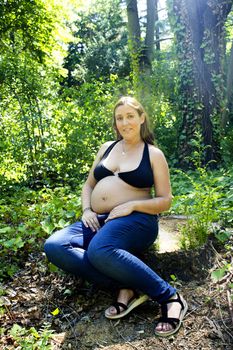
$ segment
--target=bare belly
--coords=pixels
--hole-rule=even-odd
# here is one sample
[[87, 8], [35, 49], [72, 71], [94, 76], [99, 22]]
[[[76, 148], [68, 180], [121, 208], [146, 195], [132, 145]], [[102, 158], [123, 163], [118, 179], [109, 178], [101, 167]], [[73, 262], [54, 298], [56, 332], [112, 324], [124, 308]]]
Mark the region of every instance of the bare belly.
[[138, 189], [131, 186], [126, 183], [116, 176], [108, 176], [98, 182], [95, 187], [92, 193], [91, 200], [91, 204], [92, 208], [95, 212], [100, 214], [109, 212], [116, 206], [132, 200], [147, 199], [151, 198], [150, 191], [149, 189]]

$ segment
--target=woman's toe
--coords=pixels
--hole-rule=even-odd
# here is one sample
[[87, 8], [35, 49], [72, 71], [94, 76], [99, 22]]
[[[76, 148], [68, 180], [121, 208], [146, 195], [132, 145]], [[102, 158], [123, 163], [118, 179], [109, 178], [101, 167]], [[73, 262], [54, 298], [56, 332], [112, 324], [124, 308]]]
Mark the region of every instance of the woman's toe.
[[172, 329], [171, 325], [167, 324], [164, 324], [164, 328], [163, 326], [165, 332], [167, 332], [171, 330]]
[[158, 324], [155, 329], [157, 332], [167, 332], [171, 330], [172, 330], [172, 326], [167, 323], [158, 323]]
[[116, 310], [115, 307], [112, 306], [110, 307], [106, 310], [106, 314], [111, 315], [115, 315], [116, 314]]
[[158, 323], [156, 327], [156, 331], [162, 331], [163, 330], [163, 326], [162, 323]]

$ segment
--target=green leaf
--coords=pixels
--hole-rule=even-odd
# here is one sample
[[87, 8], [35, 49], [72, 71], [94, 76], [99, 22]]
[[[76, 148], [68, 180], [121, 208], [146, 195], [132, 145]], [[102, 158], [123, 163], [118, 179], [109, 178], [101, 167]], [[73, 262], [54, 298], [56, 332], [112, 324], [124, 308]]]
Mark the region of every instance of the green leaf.
[[57, 272], [58, 271], [58, 267], [54, 265], [51, 263], [49, 263], [49, 271], [52, 272]]
[[68, 296], [72, 295], [72, 290], [68, 289], [67, 289], [63, 292], [64, 295], [68, 295]]
[[223, 278], [225, 274], [227, 269], [225, 268], [220, 269], [216, 270], [211, 273], [211, 277], [214, 282], [217, 282]]
[[173, 282], [174, 280], [174, 283], [177, 279], [177, 277], [173, 274], [171, 275], [170, 276]]
[[6, 271], [9, 276], [12, 277], [19, 269], [18, 265], [12, 264], [8, 267], [7, 267]]
[[8, 226], [6, 227], [4, 227], [0, 229], [0, 233], [6, 233], [11, 231], [12, 229], [12, 227]]
[[25, 243], [22, 239], [21, 237], [15, 237], [17, 238], [13, 238], [2, 243], [5, 248], [11, 249], [16, 252], [19, 249], [23, 247]]
[[38, 334], [37, 330], [33, 327], [30, 328], [30, 333], [37, 339], [41, 338], [40, 337], [39, 332]]
[[42, 228], [46, 233], [51, 234], [55, 227], [53, 223], [49, 222], [46, 220], [41, 222]]
[[26, 226], [24, 225], [19, 225], [18, 227], [18, 231], [22, 233], [26, 232], [27, 230]]
[[231, 236], [232, 233], [230, 232], [224, 231], [223, 231], [216, 233], [215, 236], [219, 241], [223, 243], [227, 241]]
[[62, 228], [69, 225], [70, 223], [64, 220], [65, 219], [60, 219], [58, 223], [57, 222], [56, 227], [61, 228]]
[[20, 334], [21, 334], [25, 333], [23, 332], [23, 328], [17, 324], [14, 324], [10, 331], [10, 335], [12, 335], [14, 337]]
[[71, 212], [68, 212], [65, 214], [66, 218], [71, 218], [75, 216], [75, 212], [73, 211], [69, 211]]

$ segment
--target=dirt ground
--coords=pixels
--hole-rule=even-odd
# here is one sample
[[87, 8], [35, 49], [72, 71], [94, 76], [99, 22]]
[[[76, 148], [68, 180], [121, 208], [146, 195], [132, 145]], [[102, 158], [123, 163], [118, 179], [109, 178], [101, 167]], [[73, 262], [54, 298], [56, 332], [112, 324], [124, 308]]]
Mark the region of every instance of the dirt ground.
[[[161, 232], [165, 232], [164, 241], [160, 235], [159, 252], [151, 251], [144, 256], [145, 261], [161, 275], [169, 281], [173, 278], [173, 282], [188, 302], [189, 308], [182, 327], [177, 335], [164, 339], [158, 338], [153, 335], [156, 319], [160, 316], [158, 303], [150, 300], [137, 308], [122, 320], [110, 321], [104, 317], [103, 311], [111, 304], [115, 296], [109, 292], [96, 289], [88, 283], [60, 273], [50, 271], [43, 252], [30, 256], [22, 269], [13, 279], [2, 286], [5, 292], [1, 299], [6, 311], [1, 317], [1, 325], [4, 329], [0, 342], [0, 349], [6, 350], [17, 349], [27, 350], [20, 346], [9, 334], [9, 329], [15, 324], [28, 328], [34, 327], [38, 330], [46, 324], [50, 325], [54, 332], [51, 344], [53, 350], [61, 349], [84, 350], [131, 350], [135, 349], [140, 350], [181, 350], [185, 349], [190, 350], [233, 350], [233, 318], [232, 301], [229, 295], [229, 284], [232, 280], [232, 270], [226, 273], [218, 283], [214, 283], [211, 278], [211, 272], [217, 268], [223, 267], [226, 262], [232, 263], [232, 250], [227, 249], [210, 239], [206, 246], [191, 252], [185, 252], [178, 249], [179, 221], [175, 219], [162, 219], [161, 224]], [[51, 315], [58, 307], [59, 311], [58, 315]], [[232, 246], [233, 240], [228, 243]], [[173, 238], [169, 233], [173, 234]]]

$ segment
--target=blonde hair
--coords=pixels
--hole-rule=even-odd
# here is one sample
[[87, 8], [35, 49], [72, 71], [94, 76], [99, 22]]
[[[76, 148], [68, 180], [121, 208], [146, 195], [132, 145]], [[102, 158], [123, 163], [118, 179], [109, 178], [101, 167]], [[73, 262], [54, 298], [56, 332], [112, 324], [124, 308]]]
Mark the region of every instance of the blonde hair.
[[117, 140], [122, 139], [122, 137], [117, 129], [116, 124], [115, 114], [116, 110], [119, 106], [126, 105], [127, 105], [133, 108], [138, 112], [139, 116], [144, 115], [145, 119], [144, 123], [141, 125], [140, 134], [143, 141], [150, 144], [154, 145], [154, 136], [150, 126], [150, 123], [149, 118], [143, 107], [134, 97], [128, 96], [122, 96], [117, 102], [114, 107], [113, 112], [113, 126], [115, 130], [117, 135]]

